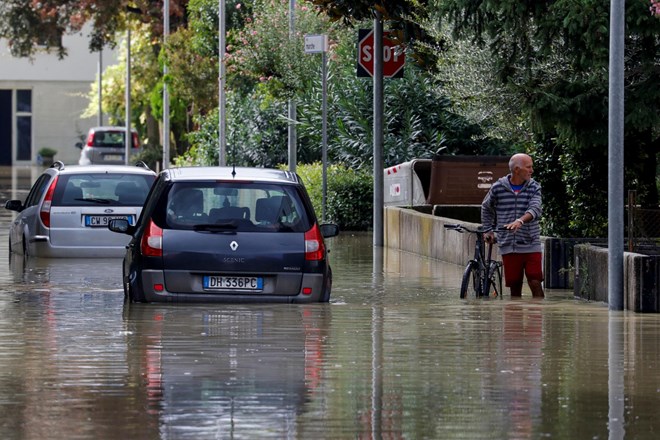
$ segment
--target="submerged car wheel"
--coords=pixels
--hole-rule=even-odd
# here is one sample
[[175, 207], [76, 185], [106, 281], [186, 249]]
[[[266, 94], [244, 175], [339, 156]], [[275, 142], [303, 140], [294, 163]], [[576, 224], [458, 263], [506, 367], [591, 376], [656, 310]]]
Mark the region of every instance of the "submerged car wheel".
[[321, 303], [325, 303], [329, 302], [331, 293], [332, 283], [332, 273], [331, 268], [328, 273], [327, 279], [323, 294], [322, 295], [320, 301]]
[[129, 302], [144, 303], [146, 302], [143, 293], [139, 291], [133, 287], [131, 279], [130, 280], [130, 276], [125, 283], [126, 287], [125, 288], [127, 292], [126, 296], [127, 296]]

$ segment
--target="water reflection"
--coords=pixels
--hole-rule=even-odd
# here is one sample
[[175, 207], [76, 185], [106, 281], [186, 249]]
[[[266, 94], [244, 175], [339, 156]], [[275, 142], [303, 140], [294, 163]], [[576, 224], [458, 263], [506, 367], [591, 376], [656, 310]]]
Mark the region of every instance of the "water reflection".
[[[0, 258], [7, 258], [0, 268], [0, 393], [3, 397], [0, 415], [0, 437], [28, 439], [57, 438], [196, 438], [427, 438], [431, 439], [655, 438], [660, 427], [657, 411], [660, 394], [660, 316], [609, 311], [605, 305], [575, 301], [570, 292], [547, 291], [545, 301], [509, 300], [464, 302], [457, 298], [462, 268], [396, 251], [373, 248], [371, 235], [346, 233], [328, 242], [335, 277], [330, 305], [124, 305], [120, 259], [54, 260], [9, 257], [6, 246], [0, 246]], [[21, 199], [27, 191], [8, 180], [0, 194]], [[0, 213], [0, 243], [6, 243], [10, 212]]]
[[258, 438], [266, 436], [281, 438], [293, 438], [298, 417], [310, 399], [314, 398], [320, 386], [323, 357], [323, 341], [331, 319], [330, 308], [322, 306], [283, 307], [255, 306], [231, 306], [226, 308], [174, 307], [132, 305], [126, 308], [124, 317], [127, 328], [127, 345], [136, 349], [128, 356], [131, 381], [140, 382], [147, 412], [157, 418], [163, 434], [177, 438]]

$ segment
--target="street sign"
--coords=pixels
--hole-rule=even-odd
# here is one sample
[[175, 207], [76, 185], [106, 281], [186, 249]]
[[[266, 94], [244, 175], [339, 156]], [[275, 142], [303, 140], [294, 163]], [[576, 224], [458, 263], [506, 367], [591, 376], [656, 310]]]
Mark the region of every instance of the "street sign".
[[327, 35], [305, 35], [305, 53], [318, 53], [327, 52], [328, 43], [328, 39]]
[[[390, 31], [385, 31], [383, 34], [383, 78], [399, 78], [403, 77], [403, 70], [405, 63], [405, 53], [401, 47], [392, 40], [388, 38]], [[359, 29], [358, 40], [358, 52], [357, 77], [373, 77], [374, 67], [374, 54], [373, 50], [374, 40], [373, 30], [369, 29]]]

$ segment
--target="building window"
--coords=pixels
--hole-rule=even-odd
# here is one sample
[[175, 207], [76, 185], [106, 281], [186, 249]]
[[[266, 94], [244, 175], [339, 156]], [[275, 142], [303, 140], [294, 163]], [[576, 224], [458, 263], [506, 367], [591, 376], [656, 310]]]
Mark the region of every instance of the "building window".
[[17, 145], [16, 156], [16, 160], [21, 161], [32, 161], [32, 116], [31, 112], [32, 104], [32, 90], [16, 90], [16, 139]]
[[23, 112], [31, 113], [32, 101], [32, 90], [17, 90], [17, 102], [16, 109], [17, 113], [25, 113]]

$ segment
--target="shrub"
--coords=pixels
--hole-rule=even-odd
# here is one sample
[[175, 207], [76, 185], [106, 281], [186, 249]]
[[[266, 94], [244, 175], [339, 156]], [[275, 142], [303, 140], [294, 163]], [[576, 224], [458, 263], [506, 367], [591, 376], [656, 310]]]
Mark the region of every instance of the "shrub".
[[[373, 218], [373, 177], [370, 172], [351, 169], [341, 165], [332, 164], [327, 168], [327, 187], [326, 216], [325, 220], [337, 223], [342, 230], [362, 231], [371, 229]], [[323, 222], [322, 215], [322, 165], [319, 161], [318, 163], [298, 165], [297, 170], [306, 187], [320, 221]]]

